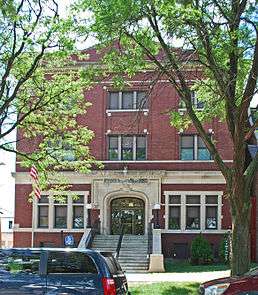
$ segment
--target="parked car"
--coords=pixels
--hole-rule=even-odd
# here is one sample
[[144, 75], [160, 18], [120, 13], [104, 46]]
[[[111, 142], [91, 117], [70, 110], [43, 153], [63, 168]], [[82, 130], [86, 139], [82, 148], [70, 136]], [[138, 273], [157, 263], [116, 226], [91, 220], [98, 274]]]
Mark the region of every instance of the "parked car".
[[242, 276], [234, 277], [230, 277], [218, 279], [206, 282], [202, 284], [199, 289], [199, 294], [202, 295], [254, 295], [258, 295], [258, 268], [254, 268]]
[[46, 295], [80, 295], [84, 294], [91, 295], [124, 295], [129, 294], [127, 282], [125, 275], [115, 258], [108, 252], [103, 252], [99, 253], [95, 251], [86, 249], [85, 250], [73, 249], [37, 249], [32, 248], [28, 249], [13, 249], [3, 250], [0, 260], [0, 294], [25, 295], [29, 294]]

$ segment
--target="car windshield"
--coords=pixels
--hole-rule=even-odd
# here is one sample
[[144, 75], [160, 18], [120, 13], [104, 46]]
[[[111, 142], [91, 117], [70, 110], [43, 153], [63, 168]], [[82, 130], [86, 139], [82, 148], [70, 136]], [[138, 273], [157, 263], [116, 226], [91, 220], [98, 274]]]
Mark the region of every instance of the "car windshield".
[[258, 267], [256, 267], [249, 270], [249, 271], [244, 274], [250, 276], [258, 275]]
[[35, 253], [29, 250], [19, 251], [10, 251], [6, 250], [8, 251], [3, 251], [1, 252], [0, 263], [0, 269], [8, 271], [15, 273], [23, 272], [30, 273], [38, 273], [39, 267], [40, 255], [39, 253]]

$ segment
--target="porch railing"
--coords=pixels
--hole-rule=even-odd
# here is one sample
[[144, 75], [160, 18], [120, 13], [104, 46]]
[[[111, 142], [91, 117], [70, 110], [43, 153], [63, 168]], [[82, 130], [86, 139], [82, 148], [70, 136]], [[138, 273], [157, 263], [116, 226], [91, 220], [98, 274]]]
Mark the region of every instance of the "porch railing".
[[85, 241], [85, 248], [89, 248], [88, 249], [92, 247], [92, 245], [95, 235], [99, 233], [100, 224], [99, 222], [95, 222], [92, 227]]
[[149, 255], [152, 254], [153, 248], [153, 224], [154, 223], [150, 222], [148, 224], [148, 253]]
[[115, 257], [116, 257], [117, 260], [119, 257], [121, 247], [124, 234], [124, 225], [122, 222], [120, 229], [120, 233], [117, 245]]

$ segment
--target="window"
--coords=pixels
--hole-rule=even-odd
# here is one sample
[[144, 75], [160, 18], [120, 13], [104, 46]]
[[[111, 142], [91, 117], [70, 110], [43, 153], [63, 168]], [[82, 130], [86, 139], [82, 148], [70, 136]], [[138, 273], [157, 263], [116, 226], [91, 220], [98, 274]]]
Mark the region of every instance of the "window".
[[182, 230], [180, 231], [189, 230], [195, 230], [199, 231], [212, 230], [219, 230], [221, 227], [221, 223], [222, 197], [222, 192], [165, 192], [166, 198], [166, 228], [169, 230]]
[[186, 229], [200, 229], [200, 196], [196, 195], [187, 195], [186, 198]]
[[146, 158], [146, 137], [142, 136], [137, 136], [136, 139], [136, 160], [145, 160]]
[[73, 201], [73, 228], [83, 228], [84, 226], [84, 196], [82, 195], [81, 196], [77, 196], [79, 197], [75, 199]]
[[136, 108], [139, 109], [146, 109], [148, 108], [147, 103], [147, 93], [143, 91], [139, 91], [138, 93], [137, 91], [136, 102]]
[[118, 136], [109, 136], [109, 160], [117, 160], [119, 159], [118, 146]]
[[133, 144], [134, 146], [133, 139], [134, 139], [133, 136], [122, 136], [122, 150], [121, 157], [122, 155], [122, 160], [133, 160]]
[[181, 220], [181, 196], [179, 195], [172, 195], [170, 196], [169, 197], [169, 215], [168, 228], [171, 229], [180, 229], [181, 227], [180, 222], [181, 224], [180, 218]]
[[134, 99], [133, 94], [135, 93], [131, 92], [123, 92], [122, 95], [122, 109], [133, 109], [134, 107]]
[[194, 136], [182, 135], [181, 138], [181, 144], [180, 159], [183, 160], [193, 160], [194, 158]]
[[206, 229], [217, 229], [218, 227], [218, 196], [214, 195], [209, 195], [207, 196], [206, 197], [206, 216], [205, 225]]
[[109, 92], [108, 107], [108, 109], [113, 110], [132, 110], [147, 109], [147, 92], [143, 91], [124, 91], [122, 92]]
[[60, 203], [59, 201], [55, 201], [54, 204], [54, 227], [57, 228], [67, 228], [67, 197], [65, 197], [65, 199], [64, 203]]
[[69, 252], [50, 252], [50, 254], [48, 258], [48, 272], [51, 273], [70, 273], [68, 274], [75, 273], [91, 273], [95, 274], [98, 273], [95, 265], [93, 261], [89, 256], [84, 253]]
[[38, 202], [38, 228], [47, 228], [49, 224], [48, 222], [49, 206], [49, 200], [48, 196], [42, 195]]
[[[199, 100], [198, 99], [198, 98], [195, 91], [191, 91], [191, 98], [192, 106], [197, 109], [200, 110], [204, 108], [204, 102]], [[184, 109], [186, 108], [186, 106], [183, 100], [180, 100], [179, 107], [179, 108]]]
[[146, 160], [146, 136], [120, 135], [111, 135], [113, 136], [109, 136], [108, 141], [109, 145], [108, 152], [108, 159], [111, 160], [121, 160], [125, 161], [136, 160]]
[[211, 156], [209, 151], [208, 150], [201, 137], [197, 135], [181, 135], [180, 138], [180, 159], [183, 160], [211, 160]]
[[[10, 270], [16, 274], [14, 275], [20, 275], [24, 276], [25, 272], [27, 277], [28, 277], [32, 274], [38, 274], [40, 261], [40, 254], [37, 250], [31, 249], [10, 249], [6, 252], [2, 251], [1, 256], [1, 270], [6, 269]], [[13, 288], [7, 288], [3, 286], [3, 280], [2, 283], [1, 289], [5, 290], [7, 291], [3, 294], [19, 294], [18, 290], [16, 291], [15, 292]], [[3, 244], [3, 240], [1, 245], [11, 248], [11, 243], [9, 242]], [[19, 293], [24, 294], [22, 290], [21, 292]], [[8, 284], [8, 281], [6, 281], [6, 284]], [[26, 292], [25, 294], [30, 294]]]
[[68, 229], [72, 231], [77, 230], [83, 231], [85, 224], [85, 220], [87, 213], [85, 209], [87, 201], [86, 195], [87, 197], [88, 192], [78, 191], [74, 191], [61, 194], [53, 193], [46, 195], [42, 195], [41, 198], [36, 201], [36, 207], [35, 218], [37, 222], [37, 228], [60, 229]]
[[69, 143], [65, 143], [64, 141], [60, 140], [54, 140], [48, 142], [48, 153], [60, 161], [67, 161], [72, 162], [70, 161], [75, 161], [75, 155], [74, 151], [72, 147]]
[[109, 109], [119, 109], [119, 93], [117, 92], [110, 92], [109, 95]]
[[200, 136], [198, 136], [198, 140], [197, 147], [198, 151], [196, 152], [198, 153], [197, 156], [198, 160], [210, 160], [211, 158], [210, 154], [204, 142]]

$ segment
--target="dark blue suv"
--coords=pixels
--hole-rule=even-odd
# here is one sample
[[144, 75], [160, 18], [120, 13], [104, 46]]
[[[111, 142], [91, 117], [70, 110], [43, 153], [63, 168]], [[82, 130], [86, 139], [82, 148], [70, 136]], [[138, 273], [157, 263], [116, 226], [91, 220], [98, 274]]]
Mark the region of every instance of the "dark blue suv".
[[93, 250], [65, 249], [14, 249], [2, 250], [0, 260], [1, 267], [0, 274], [0, 294], [25, 295], [29, 294], [46, 295], [77, 295], [81, 294], [94, 295], [122, 295], [129, 294], [128, 289], [127, 281], [123, 271], [111, 253], [105, 252], [99, 253]]

